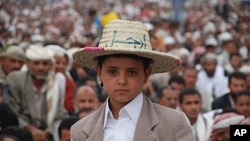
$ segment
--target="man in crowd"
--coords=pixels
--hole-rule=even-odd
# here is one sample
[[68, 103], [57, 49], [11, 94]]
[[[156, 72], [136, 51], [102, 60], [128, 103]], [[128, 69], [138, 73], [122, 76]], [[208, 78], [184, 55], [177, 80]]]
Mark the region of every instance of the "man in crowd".
[[216, 98], [217, 98], [225, 93], [227, 89], [227, 77], [225, 76], [225, 72], [223, 67], [219, 65], [218, 64], [217, 58], [216, 54], [211, 53], [207, 53], [201, 60], [202, 69], [198, 74], [198, 79], [196, 83], [198, 87], [202, 87], [206, 89], [211, 96], [211, 97]]
[[5, 79], [6, 76], [11, 72], [16, 70], [20, 70], [23, 65], [25, 61], [25, 55], [24, 51], [20, 48], [15, 46], [12, 46], [8, 48], [6, 52], [1, 52], [0, 57], [1, 68], [0, 69], [0, 79]]
[[203, 88], [205, 87], [197, 86], [196, 84], [198, 77], [198, 70], [197, 72], [196, 68], [192, 67], [186, 67], [184, 70], [183, 75], [184, 81], [185, 79], [185, 85], [186, 83], [185, 87], [188, 88], [193, 88], [197, 90], [201, 95], [202, 99], [202, 111], [209, 111], [211, 108], [212, 97], [211, 96], [206, 89]]
[[53, 74], [52, 69], [53, 63], [52, 59], [53, 57], [53, 53], [47, 49], [43, 47], [37, 46], [30, 46], [26, 52], [27, 60], [27, 66], [28, 70], [20, 72], [13, 72], [5, 79], [10, 86], [10, 106], [13, 111], [17, 114], [20, 127], [25, 129], [31, 132], [34, 140], [37, 141], [44, 141], [52, 139], [53, 132], [55, 131], [55, 126], [66, 116], [66, 112], [62, 104], [62, 95], [61, 90]]
[[98, 99], [96, 91], [90, 86], [84, 85], [86, 86], [80, 86], [77, 90], [75, 96], [75, 111], [77, 112], [84, 108], [88, 108], [95, 109], [98, 107]]
[[70, 139], [70, 130], [71, 126], [79, 120], [79, 118], [74, 116], [70, 117], [67, 117], [62, 120], [58, 128], [59, 141], [70, 141], [71, 137]]
[[165, 106], [171, 108], [176, 109], [178, 105], [178, 98], [179, 90], [176, 90], [170, 87], [171, 86], [167, 86], [162, 88], [161, 88], [158, 94], [157, 95], [157, 103], [163, 106]]
[[230, 92], [229, 92], [218, 98], [213, 101], [212, 105], [212, 109], [222, 109], [231, 108], [235, 108], [235, 102], [234, 102], [236, 95], [238, 92], [246, 90], [246, 85], [247, 83], [245, 74], [244, 74], [240, 72], [235, 72], [229, 75], [228, 85]]
[[208, 138], [211, 131], [212, 124], [213, 124], [212, 120], [210, 120], [204, 117], [201, 113], [202, 101], [201, 96], [198, 91], [192, 88], [188, 89], [184, 89], [179, 95], [179, 100], [180, 108], [187, 116], [192, 126], [193, 132], [197, 141], [207, 141]]

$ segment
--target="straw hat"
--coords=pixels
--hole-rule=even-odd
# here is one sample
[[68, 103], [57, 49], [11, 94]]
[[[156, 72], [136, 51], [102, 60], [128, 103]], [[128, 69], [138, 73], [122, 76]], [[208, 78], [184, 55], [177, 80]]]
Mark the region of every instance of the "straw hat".
[[165, 72], [172, 70], [181, 65], [181, 60], [173, 56], [163, 52], [153, 51], [150, 43], [147, 28], [146, 26], [139, 22], [119, 20], [113, 20], [106, 25], [103, 31], [103, 34], [98, 47], [88, 47], [82, 48], [73, 55], [73, 58], [75, 62], [84, 67], [90, 68], [94, 69], [97, 64], [96, 57], [100, 56], [116, 54], [132, 54], [143, 57], [152, 59], [153, 60], [150, 65], [152, 69], [152, 73], [156, 73]]

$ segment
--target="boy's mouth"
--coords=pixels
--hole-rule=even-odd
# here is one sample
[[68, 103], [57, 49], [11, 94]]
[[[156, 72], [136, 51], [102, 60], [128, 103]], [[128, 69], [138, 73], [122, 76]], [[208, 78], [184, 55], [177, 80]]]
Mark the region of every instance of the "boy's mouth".
[[126, 89], [118, 89], [114, 91], [122, 93], [128, 92], [128, 90]]

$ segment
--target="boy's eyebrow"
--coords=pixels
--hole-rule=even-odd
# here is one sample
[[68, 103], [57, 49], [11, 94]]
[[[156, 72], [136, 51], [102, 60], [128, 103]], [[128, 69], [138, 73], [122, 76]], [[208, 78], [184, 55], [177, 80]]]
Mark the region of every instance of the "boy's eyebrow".
[[[138, 70], [140, 68], [136, 67], [129, 67], [125, 69], [129, 70]], [[112, 69], [118, 69], [118, 67], [114, 66], [107, 66], [107, 68]]]

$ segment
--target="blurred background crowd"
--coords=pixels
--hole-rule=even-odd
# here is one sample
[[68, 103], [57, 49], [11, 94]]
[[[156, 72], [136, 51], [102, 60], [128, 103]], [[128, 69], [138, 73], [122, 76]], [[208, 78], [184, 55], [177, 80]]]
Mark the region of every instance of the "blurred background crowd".
[[70, 141], [69, 129], [75, 122], [91, 113], [103, 103], [107, 97], [98, 81], [95, 71], [80, 66], [73, 61], [72, 54], [79, 49], [84, 47], [97, 46], [103, 29], [107, 22], [118, 19], [139, 21], [145, 24], [148, 30], [153, 50], [170, 54], [182, 58], [182, 67], [167, 73], [152, 74], [142, 91], [153, 101], [164, 106], [183, 111], [187, 116], [190, 122], [197, 141], [224, 141], [229, 140], [229, 124], [249, 124], [250, 110], [250, 0], [245, 0], [0, 0], [0, 7], [0, 119], [0, 141], [3, 141], [8, 138], [14, 141]]

